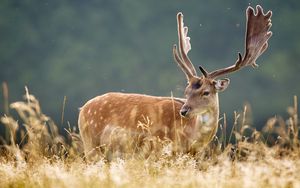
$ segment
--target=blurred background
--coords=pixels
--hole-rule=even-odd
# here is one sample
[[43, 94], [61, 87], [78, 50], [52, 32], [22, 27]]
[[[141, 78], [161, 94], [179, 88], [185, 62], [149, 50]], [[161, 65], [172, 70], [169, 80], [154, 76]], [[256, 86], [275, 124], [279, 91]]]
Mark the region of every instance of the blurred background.
[[[174, 61], [172, 55], [172, 45], [177, 42], [176, 13], [182, 11], [184, 15], [184, 22], [189, 28], [192, 48], [189, 55], [195, 66], [201, 65], [210, 71], [219, 68], [230, 66], [236, 61], [237, 53], [244, 50], [245, 10], [249, 5], [261, 4], [265, 10], [273, 10], [272, 24], [273, 37], [269, 41], [269, 49], [258, 59], [259, 69], [249, 67], [229, 76], [231, 83], [228, 89], [220, 94], [221, 114], [226, 113], [230, 124], [234, 110], [241, 111], [245, 103], [250, 103], [252, 107], [253, 125], [260, 129], [270, 117], [277, 115], [287, 116], [286, 107], [293, 104], [293, 96], [300, 93], [300, 24], [300, 1], [296, 0], [249, 1], [243, 0], [212, 1], [198, 0], [171, 0], [157, 1], [135, 0], [99, 0], [95, 1], [73, 0], [68, 1], [52, 0], [0, 0], [0, 83], [7, 82], [9, 89], [9, 102], [21, 100], [25, 92], [24, 85], [39, 99], [43, 112], [52, 117], [59, 125], [61, 117], [64, 98], [66, 95], [65, 115], [61, 130], [70, 122], [71, 126], [77, 126], [78, 108], [93, 97], [111, 91], [142, 93], [152, 95], [170, 96], [172, 91], [174, 96], [182, 97], [186, 82], [184, 75]], [[4, 101], [1, 95], [0, 104], [0, 114], [4, 114]], [[4, 128], [0, 125], [0, 133], [4, 133]]]

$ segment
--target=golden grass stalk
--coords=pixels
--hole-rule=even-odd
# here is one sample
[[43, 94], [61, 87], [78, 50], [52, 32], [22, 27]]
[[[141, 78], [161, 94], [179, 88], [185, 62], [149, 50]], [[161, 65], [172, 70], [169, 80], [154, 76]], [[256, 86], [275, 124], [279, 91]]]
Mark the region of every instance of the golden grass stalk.
[[[51, 118], [42, 113], [38, 100], [26, 90], [24, 101], [13, 102], [9, 107], [19, 113], [17, 118], [8, 115], [1, 117], [1, 121], [10, 132], [10, 141], [2, 149], [0, 146], [0, 187], [226, 187], [300, 187], [300, 164], [299, 159], [300, 155], [298, 135], [298, 114], [297, 97], [294, 97], [294, 106], [287, 108], [290, 116], [286, 121], [279, 115], [268, 120], [263, 130], [259, 131], [252, 127], [249, 118], [250, 107], [246, 106], [241, 114], [235, 112], [232, 130], [227, 140], [226, 129], [229, 128], [225, 113], [221, 130], [220, 141], [217, 136], [209, 146], [201, 149], [193, 154], [182, 152], [171, 140], [163, 139], [153, 136], [149, 128], [152, 122], [149, 118], [145, 117], [143, 122], [139, 122], [138, 128], [142, 130], [143, 134], [139, 134], [117, 127], [111, 130], [109, 136], [109, 142], [98, 148], [104, 154], [94, 163], [84, 163], [82, 143], [76, 127], [71, 127], [69, 123], [66, 130], [70, 142], [58, 132], [58, 127]], [[17, 136], [23, 129], [24, 133], [19, 143]]]

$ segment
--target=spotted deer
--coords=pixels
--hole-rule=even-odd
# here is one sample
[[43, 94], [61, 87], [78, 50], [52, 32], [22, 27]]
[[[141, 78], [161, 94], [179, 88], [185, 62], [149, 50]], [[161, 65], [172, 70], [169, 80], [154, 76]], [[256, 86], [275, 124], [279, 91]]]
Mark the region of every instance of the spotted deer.
[[[188, 56], [188, 52], [191, 50], [190, 39], [188, 36], [188, 27], [184, 25], [182, 12], [177, 13], [178, 45], [178, 50], [176, 43], [173, 47], [173, 55], [176, 62], [185, 74], [188, 82], [185, 91], [185, 98], [161, 97], [138, 94], [110, 92], [96, 97], [88, 101], [80, 110], [78, 122], [81, 136], [84, 146], [85, 154], [88, 158], [94, 155], [93, 151], [96, 147], [108, 144], [110, 135], [116, 127], [119, 127], [137, 134], [142, 134], [142, 131], [138, 128], [138, 124], [148, 119], [149, 127], [152, 134], [160, 138], [167, 138], [171, 140], [179, 139], [188, 150], [193, 145], [199, 147], [203, 146], [210, 142], [216, 133], [218, 125], [219, 115], [219, 106], [218, 93], [225, 90], [229, 84], [229, 79], [225, 78], [216, 80], [217, 78], [239, 70], [244, 67], [249, 66], [257, 67], [256, 61], [259, 56], [264, 53], [268, 46], [268, 39], [273, 35], [270, 30], [272, 13], [270, 10], [265, 14], [261, 6], [257, 5], [255, 10], [249, 6], [246, 11], [246, 17], [245, 50], [244, 54], [238, 53], [238, 60], [231, 66], [210, 72], [208, 72], [201, 66], [198, 67], [203, 75], [197, 76], [196, 70]], [[178, 134], [175, 129], [181, 130]]]

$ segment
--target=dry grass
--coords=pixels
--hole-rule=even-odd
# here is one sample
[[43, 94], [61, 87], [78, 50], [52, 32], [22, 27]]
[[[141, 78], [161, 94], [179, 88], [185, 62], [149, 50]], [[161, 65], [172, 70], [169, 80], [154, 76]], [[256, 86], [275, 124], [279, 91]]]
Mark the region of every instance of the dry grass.
[[[75, 128], [67, 128], [68, 138], [65, 138], [58, 133], [58, 129], [54, 122], [41, 111], [38, 100], [26, 90], [25, 100], [10, 104], [10, 108], [17, 112], [19, 121], [15, 120], [8, 112], [1, 118], [1, 122], [5, 125], [10, 135], [8, 142], [0, 146], [0, 187], [300, 187], [300, 154], [298, 132], [297, 97], [294, 98], [294, 106], [287, 108], [291, 117], [286, 120], [280, 117], [270, 118], [263, 130], [259, 132], [251, 126], [250, 108], [246, 106], [242, 113], [235, 113], [235, 120], [232, 130], [228, 136], [226, 132], [227, 126], [225, 114], [220, 124], [219, 138], [215, 138], [211, 144], [197, 153], [192, 155], [180, 152], [175, 144], [169, 140], [161, 140], [152, 136], [146, 124], [139, 125], [147, 134], [141, 138], [126, 134], [126, 130], [116, 129], [111, 137], [111, 142], [123, 141], [122, 153], [118, 150], [111, 150], [106, 146], [101, 146], [104, 154], [96, 163], [86, 163], [82, 151], [82, 144], [79, 136]], [[144, 143], [138, 145], [136, 139]]]

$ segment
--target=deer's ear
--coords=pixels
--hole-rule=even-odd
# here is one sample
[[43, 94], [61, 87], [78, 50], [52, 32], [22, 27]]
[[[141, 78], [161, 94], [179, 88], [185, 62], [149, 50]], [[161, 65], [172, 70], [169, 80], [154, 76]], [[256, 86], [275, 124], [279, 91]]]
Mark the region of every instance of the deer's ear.
[[215, 81], [214, 82], [214, 86], [217, 92], [221, 92], [225, 90], [228, 86], [230, 82], [231, 81], [227, 78], [223, 79], [222, 79]]

